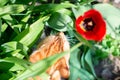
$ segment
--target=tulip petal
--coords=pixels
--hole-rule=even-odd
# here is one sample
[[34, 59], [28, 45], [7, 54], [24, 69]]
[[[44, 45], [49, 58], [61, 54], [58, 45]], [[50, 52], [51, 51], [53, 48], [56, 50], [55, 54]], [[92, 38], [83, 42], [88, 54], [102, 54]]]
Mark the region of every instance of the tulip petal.
[[[87, 10], [89, 11], [85, 12], [83, 16], [79, 16], [76, 20], [76, 31], [80, 34], [86, 39], [88, 40], [101, 41], [104, 37], [106, 33], [106, 25], [104, 19], [103, 20], [102, 16], [97, 10], [91, 9], [92, 10]], [[88, 18], [90, 18], [94, 21], [95, 25], [94, 28], [90, 31], [86, 31], [82, 29], [81, 25], [80, 25], [83, 20]]]

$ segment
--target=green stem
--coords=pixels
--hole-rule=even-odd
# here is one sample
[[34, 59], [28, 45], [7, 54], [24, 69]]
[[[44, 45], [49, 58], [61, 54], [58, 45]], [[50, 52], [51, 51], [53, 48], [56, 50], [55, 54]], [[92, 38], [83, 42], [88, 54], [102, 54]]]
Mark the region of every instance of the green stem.
[[74, 51], [74, 50], [84, 44], [81, 42], [80, 42], [74, 46], [70, 49], [70, 52]]

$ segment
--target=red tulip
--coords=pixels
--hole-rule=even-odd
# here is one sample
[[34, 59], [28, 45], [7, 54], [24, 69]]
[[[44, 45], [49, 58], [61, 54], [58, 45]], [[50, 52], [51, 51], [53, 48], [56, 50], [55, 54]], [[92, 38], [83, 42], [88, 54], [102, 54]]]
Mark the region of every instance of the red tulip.
[[97, 11], [93, 9], [90, 10], [87, 10], [89, 11], [85, 12], [83, 16], [79, 16], [76, 20], [76, 24], [75, 22], [76, 27], [76, 31], [83, 36], [83, 38], [87, 39], [88, 40], [101, 41], [105, 35], [106, 33], [106, 24], [101, 14]]

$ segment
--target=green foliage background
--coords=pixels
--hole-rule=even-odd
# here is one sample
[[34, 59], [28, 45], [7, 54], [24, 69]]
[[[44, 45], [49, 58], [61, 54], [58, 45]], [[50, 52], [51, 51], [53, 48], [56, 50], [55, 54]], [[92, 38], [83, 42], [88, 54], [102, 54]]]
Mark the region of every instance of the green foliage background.
[[[71, 46], [71, 50], [70, 56], [71, 54], [69, 65], [70, 63], [70, 75], [69, 80], [91, 80], [100, 79], [100, 78], [96, 76], [94, 69], [94, 65], [96, 65], [99, 61], [100, 60], [107, 57], [110, 53], [114, 55], [115, 56], [119, 56], [120, 54], [120, 41], [119, 43], [120, 37], [120, 9], [115, 8], [115, 7], [110, 4], [106, 4], [100, 3], [96, 4], [92, 4], [90, 3], [96, 0], [58, 0], [60, 1], [54, 0], [0, 0], [0, 76], [1, 80], [27, 80], [27, 78], [36, 76], [37, 75], [41, 76], [44, 80], [46, 80], [48, 76], [49, 77], [47, 73], [45, 71], [53, 64], [59, 59], [66, 54], [68, 53], [66, 52], [62, 52], [61, 54], [57, 54], [55, 55], [40, 61], [37, 63], [33, 64], [28, 61], [30, 53], [32, 52], [33, 48], [37, 46], [37, 41], [41, 38], [41, 34], [45, 33], [46, 28], [50, 29], [49, 33], [51, 33], [47, 35], [54, 34], [60, 31], [64, 32]], [[107, 26], [107, 32], [106, 36], [103, 40], [102, 42], [97, 43], [93, 41], [88, 41], [82, 38], [81, 35], [77, 34], [74, 27], [75, 19], [89, 9], [95, 9], [99, 11], [103, 16], [106, 22]]]

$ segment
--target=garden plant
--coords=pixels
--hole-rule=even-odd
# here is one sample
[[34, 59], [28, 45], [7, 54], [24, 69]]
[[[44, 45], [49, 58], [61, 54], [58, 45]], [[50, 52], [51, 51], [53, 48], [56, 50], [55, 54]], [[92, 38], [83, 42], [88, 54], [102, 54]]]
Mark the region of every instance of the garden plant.
[[120, 80], [120, 8], [115, 7], [112, 3], [103, 3], [96, 0], [0, 0], [0, 80]]

